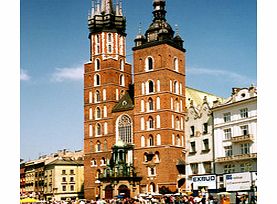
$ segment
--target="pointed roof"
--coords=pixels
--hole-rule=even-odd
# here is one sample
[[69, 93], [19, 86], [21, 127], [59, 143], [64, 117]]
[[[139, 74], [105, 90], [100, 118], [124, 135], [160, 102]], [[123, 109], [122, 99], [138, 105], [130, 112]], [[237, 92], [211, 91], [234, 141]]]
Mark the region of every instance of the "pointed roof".
[[113, 107], [112, 112], [120, 112], [124, 111], [131, 110], [134, 108], [134, 103], [128, 91], [126, 94], [122, 96], [122, 97], [117, 104]]
[[91, 13], [88, 17], [88, 25], [90, 33], [90, 35], [94, 33], [105, 32], [117, 32], [121, 34], [122, 35], [126, 36], [125, 29], [126, 31], [126, 20], [124, 16], [122, 14], [122, 5], [121, 1], [116, 3], [116, 8], [114, 8], [112, 0], [103, 0], [99, 1], [93, 0], [92, 6]]

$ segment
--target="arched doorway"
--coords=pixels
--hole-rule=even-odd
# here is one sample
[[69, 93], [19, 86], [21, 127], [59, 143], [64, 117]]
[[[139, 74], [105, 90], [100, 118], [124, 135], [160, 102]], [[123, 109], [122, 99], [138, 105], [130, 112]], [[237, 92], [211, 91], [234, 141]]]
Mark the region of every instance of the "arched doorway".
[[112, 199], [113, 197], [113, 189], [111, 185], [107, 185], [109, 186], [106, 186], [105, 191], [105, 199]]
[[120, 195], [124, 195], [124, 197], [130, 197], [130, 189], [125, 185], [120, 185], [118, 189], [118, 194]]

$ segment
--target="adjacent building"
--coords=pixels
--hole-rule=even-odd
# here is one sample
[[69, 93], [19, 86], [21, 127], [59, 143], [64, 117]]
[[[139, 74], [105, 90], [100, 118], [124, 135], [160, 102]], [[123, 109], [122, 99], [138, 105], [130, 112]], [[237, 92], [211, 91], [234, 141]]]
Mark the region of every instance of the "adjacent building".
[[25, 187], [25, 164], [26, 163], [22, 162], [20, 164], [20, 194], [21, 196], [25, 195], [26, 192]]
[[67, 200], [79, 198], [79, 199], [83, 198], [83, 187], [84, 179], [83, 162], [84, 160], [83, 155], [83, 151], [69, 151], [64, 149], [52, 154], [40, 156], [39, 159], [33, 160], [26, 162], [22, 162], [20, 165], [20, 191], [21, 197], [31, 197], [43, 200], [43, 199], [52, 200], [52, 199], [59, 200]]
[[44, 173], [45, 177], [44, 184], [45, 188], [44, 189], [44, 195], [46, 200], [53, 200], [51, 199], [60, 200], [74, 200], [83, 198], [83, 186], [84, 182], [83, 171], [83, 157], [78, 158], [68, 157], [57, 157], [53, 160], [47, 161], [45, 164], [45, 169]]
[[200, 191], [205, 192], [209, 191], [216, 190], [216, 176], [214, 170], [214, 154], [213, 125], [213, 120], [211, 108], [213, 104], [213, 102], [217, 100], [222, 102], [224, 99], [209, 93], [194, 89], [195, 88], [186, 87], [186, 96], [187, 112], [185, 120], [186, 150], [186, 191]]
[[[257, 172], [257, 92], [256, 87], [252, 86], [248, 88], [233, 88], [232, 95], [223, 103], [216, 101], [213, 106], [212, 110], [214, 119], [214, 138], [215, 166], [216, 174], [221, 175], [225, 174], [225, 177], [220, 178], [218, 188], [226, 188], [228, 191], [228, 178], [232, 178], [232, 174], [246, 172], [240, 176], [247, 178], [249, 185], [247, 190], [253, 187], [255, 180], [254, 176], [248, 172]], [[228, 177], [226, 181], [226, 175], [230, 175]], [[241, 188], [241, 190], [246, 190], [245, 188]]]

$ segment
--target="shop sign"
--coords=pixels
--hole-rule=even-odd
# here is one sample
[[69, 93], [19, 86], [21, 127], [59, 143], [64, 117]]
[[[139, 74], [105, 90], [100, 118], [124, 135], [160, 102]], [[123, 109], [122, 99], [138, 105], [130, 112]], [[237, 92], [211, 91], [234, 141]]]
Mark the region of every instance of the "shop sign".
[[251, 188], [251, 173], [249, 172], [245, 172], [243, 173], [238, 173], [230, 174], [226, 174], [225, 177], [226, 191], [237, 191], [250, 190]]
[[193, 190], [197, 190], [201, 187], [207, 187], [207, 189], [216, 189], [216, 175], [203, 175], [201, 176], [193, 176], [192, 178], [193, 186]]

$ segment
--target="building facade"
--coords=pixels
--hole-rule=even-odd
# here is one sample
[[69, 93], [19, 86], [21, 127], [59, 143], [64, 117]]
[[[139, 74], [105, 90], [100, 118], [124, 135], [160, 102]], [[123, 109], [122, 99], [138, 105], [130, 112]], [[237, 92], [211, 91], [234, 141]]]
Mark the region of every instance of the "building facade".
[[[140, 33], [135, 39], [135, 46], [133, 50], [133, 66], [134, 73], [131, 72], [131, 65], [126, 62], [125, 34], [126, 20], [122, 13], [122, 7], [120, 2], [114, 6], [112, 1], [102, 0], [100, 4], [97, 0], [88, 19], [90, 48], [90, 62], [86, 63], [84, 69], [84, 138], [85, 198], [92, 199], [99, 197], [109, 198], [124, 192], [132, 197], [140, 193], [176, 192], [184, 185], [183, 174], [185, 154], [183, 150], [185, 146], [184, 124], [185, 110], [185, 51], [181, 37], [173, 31], [166, 19], [165, 0], [153, 0], [153, 20], [144, 35]], [[133, 174], [123, 173], [120, 180], [116, 180], [112, 175], [118, 170], [115, 164], [119, 164], [118, 169], [132, 169]], [[127, 166], [119, 165], [122, 159]], [[122, 149], [122, 153], [117, 156], [118, 149]], [[174, 167], [168, 173], [168, 166]]]
[[211, 108], [214, 101], [218, 100], [222, 102], [223, 99], [215, 95], [198, 90], [186, 86], [186, 96], [187, 112], [185, 122], [186, 148], [187, 153], [186, 162], [186, 191], [192, 191], [211, 192], [212, 190], [216, 190], [216, 177], [214, 169], [214, 151], [213, 128], [213, 118]]
[[22, 196], [26, 194], [25, 183], [25, 163], [23, 162], [21, 163], [20, 164], [20, 195]]
[[83, 173], [83, 158], [81, 157], [77, 159], [70, 157], [57, 157], [53, 160], [47, 161], [45, 164], [45, 169], [44, 173], [45, 177], [44, 186], [44, 195], [46, 200], [74, 200], [83, 198], [83, 186], [84, 180]]
[[[257, 92], [256, 87], [252, 86], [248, 88], [233, 88], [232, 95], [224, 103], [216, 102], [212, 108], [214, 119], [214, 135], [215, 145], [214, 149], [215, 153], [215, 167], [217, 175], [227, 174], [249, 172], [257, 172]], [[223, 176], [219, 181], [219, 188], [226, 188], [226, 180]]]
[[74, 199], [79, 198], [83, 198], [83, 185], [84, 181], [83, 160], [83, 151], [69, 151], [64, 149], [52, 154], [40, 156], [38, 159], [20, 163], [20, 194], [22, 198], [27, 197], [31, 197], [42, 200], [44, 199], [51, 200], [54, 198], [57, 200]]

